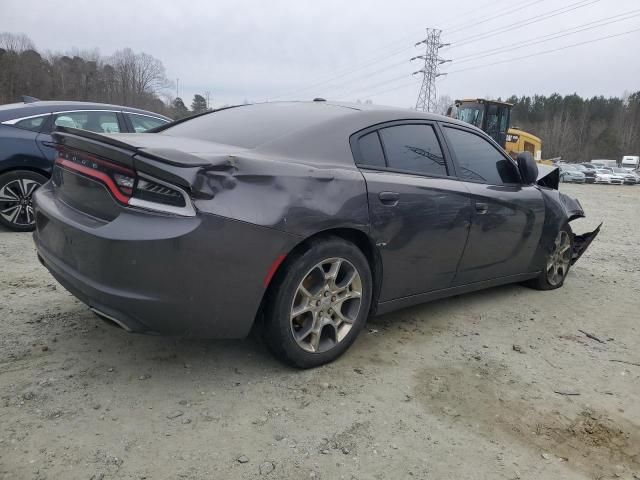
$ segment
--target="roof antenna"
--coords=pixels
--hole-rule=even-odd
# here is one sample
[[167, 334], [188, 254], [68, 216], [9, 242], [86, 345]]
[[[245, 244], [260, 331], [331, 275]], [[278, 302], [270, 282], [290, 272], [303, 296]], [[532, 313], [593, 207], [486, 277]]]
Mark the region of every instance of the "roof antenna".
[[21, 96], [23, 104], [24, 103], [31, 103], [41, 101], [40, 99], [31, 96], [25, 95], [23, 95]]

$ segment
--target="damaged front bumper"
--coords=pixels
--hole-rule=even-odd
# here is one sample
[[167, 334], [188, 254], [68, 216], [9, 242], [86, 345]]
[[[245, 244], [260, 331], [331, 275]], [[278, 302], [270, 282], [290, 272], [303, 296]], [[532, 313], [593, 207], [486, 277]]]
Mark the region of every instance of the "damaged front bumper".
[[571, 265], [575, 264], [575, 263], [582, 255], [593, 241], [600, 231], [602, 224], [602, 222], [594, 231], [586, 233], [579, 235], [573, 235], [573, 249], [572, 254]]
[[[545, 221], [545, 228], [551, 234], [547, 236], [546, 247], [546, 253], [553, 251], [554, 245], [552, 244], [559, 229], [576, 219], [585, 217], [585, 213], [582, 206], [578, 200], [558, 191], [559, 183], [559, 170], [556, 166], [538, 165], [538, 178], [537, 182], [544, 197], [547, 208], [547, 217]], [[581, 257], [601, 230], [602, 222], [595, 230], [585, 233], [577, 235], [573, 233], [573, 248], [571, 262], [572, 266]]]
[[[578, 235], [573, 234], [573, 247], [571, 265], [573, 265], [583, 254], [598, 234], [603, 224], [601, 223], [594, 231]], [[578, 218], [584, 218], [585, 214], [583, 208], [578, 200], [563, 193], [559, 192], [559, 198], [564, 208], [564, 210], [567, 216], [567, 222], [570, 222]]]

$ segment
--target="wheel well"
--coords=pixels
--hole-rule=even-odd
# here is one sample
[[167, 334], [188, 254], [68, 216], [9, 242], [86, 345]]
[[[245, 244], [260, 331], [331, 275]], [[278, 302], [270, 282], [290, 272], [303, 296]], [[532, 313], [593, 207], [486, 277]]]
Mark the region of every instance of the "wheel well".
[[260, 309], [261, 312], [272, 287], [277, 284], [278, 277], [282, 271], [283, 265], [287, 264], [289, 259], [295, 258], [297, 253], [301, 253], [309, 248], [311, 243], [321, 240], [327, 237], [338, 237], [352, 243], [362, 251], [368, 261], [371, 271], [373, 283], [371, 308], [370, 309], [370, 316], [375, 315], [382, 284], [382, 261], [378, 250], [373, 241], [365, 232], [351, 228], [336, 228], [322, 231], [306, 238], [295, 246], [287, 255], [285, 259], [276, 271], [273, 278], [264, 294]]
[[14, 166], [16, 167], [11, 167], [5, 170], [0, 171], [0, 176], [14, 171], [28, 171], [40, 174], [48, 178], [52, 177], [51, 176], [51, 172], [41, 169], [29, 166]]

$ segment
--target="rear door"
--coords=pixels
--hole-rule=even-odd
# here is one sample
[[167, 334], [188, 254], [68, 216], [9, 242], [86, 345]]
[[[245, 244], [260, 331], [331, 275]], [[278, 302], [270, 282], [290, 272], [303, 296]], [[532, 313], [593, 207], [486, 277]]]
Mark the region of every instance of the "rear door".
[[482, 134], [456, 125], [443, 125], [443, 131], [462, 185], [469, 191], [473, 208], [472, 221], [467, 244], [454, 282], [454, 286], [529, 272], [530, 264], [539, 242], [544, 221], [545, 207], [541, 192], [536, 185], [522, 185], [516, 165], [501, 149]]
[[47, 121], [49, 114], [44, 114], [40, 115], [30, 116], [7, 120], [0, 124], [0, 173], [5, 170], [24, 167], [35, 168], [46, 171], [50, 171], [51, 167], [51, 163], [44, 159], [36, 140], [40, 131], [42, 130]]
[[452, 168], [446, 161], [440, 131], [434, 123], [413, 121], [409, 122], [394, 122], [360, 132], [351, 138], [352, 149], [358, 165], [366, 181], [371, 225], [371, 233], [380, 251], [383, 265], [383, 281], [380, 302], [446, 288], [451, 284], [467, 238], [471, 214], [469, 195], [464, 186], [455, 179]]

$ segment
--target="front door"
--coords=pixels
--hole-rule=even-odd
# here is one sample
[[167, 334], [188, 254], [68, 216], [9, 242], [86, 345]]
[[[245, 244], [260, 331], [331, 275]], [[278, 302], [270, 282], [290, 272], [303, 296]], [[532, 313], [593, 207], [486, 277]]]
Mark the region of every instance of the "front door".
[[466, 247], [454, 282], [456, 286], [529, 272], [531, 262], [538, 246], [543, 226], [545, 211], [544, 201], [538, 187], [533, 185], [522, 185], [515, 163], [500, 149], [480, 134], [460, 127], [444, 126], [443, 130], [451, 153], [456, 162], [456, 166], [461, 182], [468, 190], [473, 208], [472, 222]]

